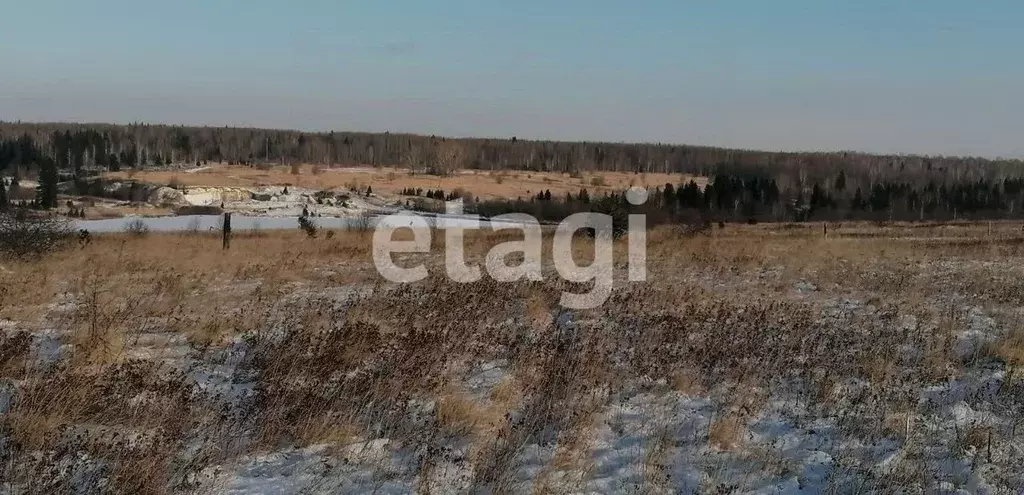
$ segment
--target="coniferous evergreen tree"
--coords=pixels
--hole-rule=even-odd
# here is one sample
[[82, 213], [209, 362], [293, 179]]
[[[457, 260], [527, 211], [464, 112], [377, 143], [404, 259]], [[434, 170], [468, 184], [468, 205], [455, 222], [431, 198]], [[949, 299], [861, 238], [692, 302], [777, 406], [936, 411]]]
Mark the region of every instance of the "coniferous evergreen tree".
[[10, 178], [7, 192], [8, 200], [13, 206], [13, 202], [17, 196], [20, 196], [20, 181], [17, 173]]
[[835, 182], [834, 189], [839, 192], [844, 191], [846, 186], [846, 175], [844, 170], [840, 170]]
[[676, 207], [677, 198], [676, 197], [675, 187], [670, 183], [666, 183], [663, 190], [661, 192], [661, 198], [660, 203], [663, 209], [674, 211]]
[[857, 211], [864, 210], [865, 206], [865, 202], [860, 188], [857, 188], [855, 192], [854, 196], [851, 202], [851, 209]]
[[59, 179], [56, 164], [52, 159], [45, 158], [40, 160], [40, 166], [39, 179], [36, 191], [36, 206], [43, 209], [49, 209], [57, 206], [57, 189]]

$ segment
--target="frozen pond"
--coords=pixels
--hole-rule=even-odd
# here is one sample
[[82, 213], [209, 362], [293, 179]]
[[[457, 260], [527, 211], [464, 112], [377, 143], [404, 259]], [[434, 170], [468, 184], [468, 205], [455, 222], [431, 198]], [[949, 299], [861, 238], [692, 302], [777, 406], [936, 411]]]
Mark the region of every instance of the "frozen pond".
[[[222, 215], [186, 215], [165, 217], [131, 217], [96, 220], [80, 220], [74, 221], [75, 228], [98, 233], [122, 232], [129, 223], [140, 219], [152, 232], [205, 231], [220, 230], [222, 221]], [[403, 212], [391, 215], [379, 215], [370, 218], [371, 225], [375, 226], [383, 222], [386, 227], [409, 227], [418, 218], [427, 222], [430, 226], [440, 228], [490, 228], [491, 221], [474, 216], [424, 215], [408, 212]], [[275, 230], [298, 229], [298, 216], [283, 217], [249, 216], [232, 214], [231, 219], [232, 231], [259, 230]], [[312, 221], [321, 229], [346, 229], [364, 222], [363, 219], [339, 217], [311, 217]], [[505, 226], [510, 223], [502, 222]]]

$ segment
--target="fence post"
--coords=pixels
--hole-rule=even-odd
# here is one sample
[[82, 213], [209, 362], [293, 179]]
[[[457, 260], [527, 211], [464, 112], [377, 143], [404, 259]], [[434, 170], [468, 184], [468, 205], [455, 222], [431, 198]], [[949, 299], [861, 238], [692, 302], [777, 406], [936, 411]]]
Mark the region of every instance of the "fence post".
[[223, 228], [222, 232], [223, 238], [223, 249], [228, 250], [230, 245], [231, 223], [231, 213], [225, 211], [223, 219]]

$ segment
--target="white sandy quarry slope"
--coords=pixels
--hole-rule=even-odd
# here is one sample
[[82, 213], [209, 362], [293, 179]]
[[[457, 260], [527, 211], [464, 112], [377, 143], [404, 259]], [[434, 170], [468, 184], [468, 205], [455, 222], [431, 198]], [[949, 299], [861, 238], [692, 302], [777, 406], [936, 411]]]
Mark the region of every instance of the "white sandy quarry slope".
[[375, 197], [371, 198], [357, 193], [339, 193], [317, 200], [318, 191], [296, 187], [271, 186], [258, 188], [224, 187], [188, 187], [183, 195], [183, 200], [191, 205], [212, 206], [224, 206], [225, 210], [245, 215], [280, 216], [298, 216], [305, 209], [310, 213], [315, 215], [344, 217], [360, 215], [366, 212], [380, 212], [386, 203]]

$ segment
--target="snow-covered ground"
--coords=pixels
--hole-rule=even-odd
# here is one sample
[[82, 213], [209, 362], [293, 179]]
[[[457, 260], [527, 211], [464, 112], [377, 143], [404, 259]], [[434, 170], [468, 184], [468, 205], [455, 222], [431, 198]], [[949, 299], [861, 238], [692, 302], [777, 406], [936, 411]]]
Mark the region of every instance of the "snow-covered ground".
[[[844, 418], [826, 416], [797, 389], [768, 396], [760, 408], [743, 417], [735, 446], [710, 442], [708, 434], [732, 391], [726, 386], [705, 391], [680, 391], [664, 381], [634, 383], [599, 400], [604, 404], [590, 414], [591, 418], [569, 450], [555, 436], [546, 441], [542, 436], [513, 447], [501, 486], [514, 493], [695, 493], [720, 492], [770, 494], [853, 492], [859, 482], [886, 491], [921, 476], [923, 484], [913, 485], [950, 493], [1001, 493], [1024, 482], [1024, 443], [968, 444], [963, 451], [950, 448], [972, 429], [1010, 426], [1016, 414], [997, 408], [1006, 401], [997, 397], [1005, 376], [1000, 369], [982, 369], [923, 388], [917, 397], [926, 413], [902, 417], [895, 431], [879, 437], [862, 437], [843, 427]], [[341, 444], [313, 444], [241, 456], [226, 463], [208, 465], [188, 476], [187, 485], [197, 490], [224, 493], [411, 493], [425, 488], [435, 492], [470, 492], [479, 476], [473, 461], [473, 449], [464, 438], [452, 438], [441, 447], [448, 453], [429, 470], [423, 470], [423, 452], [406, 438], [354, 437]], [[257, 387], [239, 367], [249, 350], [244, 337], [235, 338], [221, 353], [199, 355], [181, 335], [156, 328], [139, 336], [128, 353], [131, 359], [160, 360], [170, 369], [186, 373], [198, 393], [236, 409], [259, 394]], [[456, 385], [485, 403], [497, 385], [512, 376], [506, 360], [476, 364]], [[37, 366], [48, 366], [60, 359], [59, 336], [45, 330], [35, 334]], [[970, 318], [989, 330], [968, 328], [964, 335], [992, 330], [990, 321], [975, 308], [967, 309]], [[847, 399], [865, 391], [866, 384], [853, 381], [841, 385]], [[0, 391], [0, 413], [10, 407], [12, 391], [9, 384]], [[83, 457], [73, 473], [95, 468], [96, 459]], [[991, 464], [993, 457], [1019, 469], [1013, 472], [1000, 471]], [[428, 414], [437, 406], [430, 401], [423, 410]]]
[[[833, 285], [810, 274], [788, 275], [785, 267], [769, 265], [718, 272], [695, 269], [663, 283], [717, 295], [709, 299], [734, 310], [720, 316], [712, 310], [692, 320], [650, 307], [657, 298], [649, 292], [619, 307], [585, 314], [552, 309], [549, 325], [531, 326], [515, 290], [485, 285], [450, 294], [435, 285], [410, 292], [369, 284], [313, 285], [304, 280], [275, 285], [264, 279], [206, 281], [207, 295], [239, 294], [249, 307], [206, 305], [209, 312], [240, 318], [235, 331], [213, 346], [199, 346], [174, 324], [179, 313], [143, 319], [127, 345], [127, 361], [159, 363], [159, 375], [181, 376], [196, 403], [215, 412], [213, 424], [192, 423], [174, 448], [168, 491], [203, 493], [743, 493], [766, 494], [837, 493], [1019, 493], [1024, 486], [1024, 387], [1012, 368], [992, 355], [990, 346], [1004, 339], [1022, 317], [1019, 301], [998, 302], [964, 290], [972, 276], [989, 271], [1019, 277], [1020, 267], [1009, 262], [924, 261], [912, 269], [934, 294], [919, 304], [889, 304], [854, 286]], [[31, 332], [31, 369], [40, 374], [60, 369], [76, 351], [66, 322], [88, 315], [89, 295], [68, 287], [37, 322], [0, 321], [2, 335]], [[291, 433], [261, 444], [262, 418], [275, 412], [264, 400], [314, 400], [307, 413], [315, 415], [339, 403], [356, 404], [345, 421], [361, 422], [358, 429], [300, 444]], [[109, 460], [80, 448], [47, 474], [87, 493], [109, 477]], [[699, 380], [714, 369], [744, 369], [744, 359], [754, 356], [791, 362], [789, 370], [762, 380]], [[389, 396], [362, 384], [418, 383], [420, 369], [402, 366], [431, 354], [446, 365], [422, 371], [444, 382]], [[714, 334], [720, 347], [747, 349], [746, 354], [721, 356], [707, 363], [672, 361], [673, 356], [701, 357], [687, 347], [703, 345]], [[0, 415], [15, 410], [26, 379], [0, 380]], [[73, 424], [61, 435], [94, 435], [102, 425]], [[122, 427], [131, 444], [146, 444], [148, 429]], [[141, 406], [159, 397], [151, 390], [124, 398]], [[774, 306], [743, 305], [767, 290]], [[892, 276], [887, 271], [861, 268], [859, 279]], [[352, 266], [340, 264], [325, 266], [330, 279]], [[743, 344], [748, 332], [765, 329], [763, 340]], [[33, 452], [18, 458], [31, 469], [27, 458], [46, 460], [48, 452]], [[875, 357], [874, 350], [885, 360], [849, 364], [845, 359]], [[786, 356], [762, 355], [759, 347], [786, 350]], [[832, 356], [835, 366], [802, 366]], [[659, 364], [691, 375], [657, 373]], [[22, 485], [0, 485], [0, 492], [18, 493]], [[285, 377], [271, 384], [268, 377], [284, 368]], [[329, 374], [316, 367], [321, 360], [330, 360]], [[713, 334], [720, 323], [736, 333]], [[284, 429], [305, 418], [288, 416]], [[341, 328], [350, 315], [362, 323]], [[936, 349], [907, 344], [934, 341]], [[807, 326], [786, 327], [804, 316]], [[10, 444], [0, 431], [0, 452]], [[262, 318], [238, 314], [257, 309]], [[796, 336], [786, 333], [793, 327], [807, 332]], [[363, 358], [346, 362], [348, 352]], [[929, 351], [943, 360], [932, 364]]]

